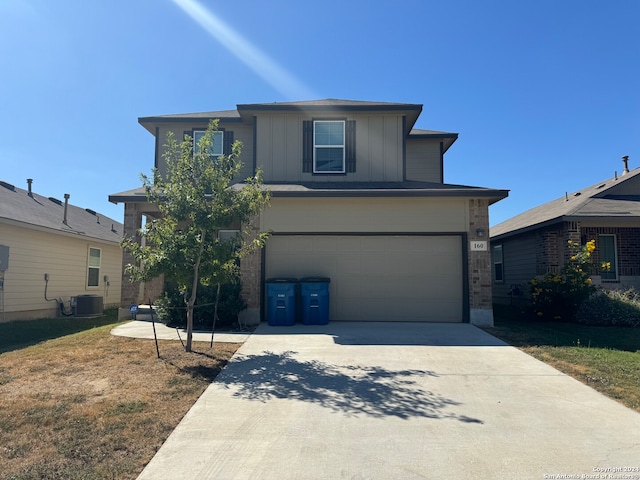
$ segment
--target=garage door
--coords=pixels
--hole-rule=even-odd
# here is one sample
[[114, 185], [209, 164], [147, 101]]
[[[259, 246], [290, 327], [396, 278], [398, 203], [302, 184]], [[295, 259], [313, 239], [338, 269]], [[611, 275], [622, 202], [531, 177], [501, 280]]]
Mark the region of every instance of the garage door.
[[308, 235], [274, 235], [269, 239], [265, 252], [266, 257], [265, 278], [319, 276], [330, 277], [330, 320], [335, 321], [406, 321], [461, 322], [463, 318], [462, 242], [460, 236], [360, 236]]

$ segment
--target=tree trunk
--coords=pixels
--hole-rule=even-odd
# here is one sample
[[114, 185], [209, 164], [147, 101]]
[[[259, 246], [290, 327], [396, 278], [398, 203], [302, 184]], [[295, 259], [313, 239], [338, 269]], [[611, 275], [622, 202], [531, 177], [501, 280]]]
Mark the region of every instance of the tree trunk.
[[192, 352], [192, 346], [193, 328], [194, 320], [193, 318], [194, 314], [194, 297], [193, 294], [187, 303], [187, 321], [186, 325], [187, 329], [187, 336], [185, 348], [185, 352]]
[[205, 230], [201, 231], [200, 248], [193, 270], [193, 278], [191, 294], [187, 304], [187, 340], [185, 348], [186, 352], [192, 352], [193, 321], [193, 312], [197, 294], [197, 289], [199, 282], [199, 269], [203, 252], [206, 233]]

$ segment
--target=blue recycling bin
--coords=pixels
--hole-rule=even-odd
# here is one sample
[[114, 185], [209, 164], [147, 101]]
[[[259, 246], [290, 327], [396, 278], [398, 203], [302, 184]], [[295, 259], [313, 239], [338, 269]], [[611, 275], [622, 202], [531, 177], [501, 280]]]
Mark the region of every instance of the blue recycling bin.
[[296, 295], [297, 279], [293, 278], [272, 278], [265, 281], [267, 302], [266, 311], [268, 324], [272, 326], [290, 326], [295, 324], [296, 320]]
[[309, 325], [324, 325], [329, 323], [329, 289], [330, 279], [325, 277], [309, 277], [299, 280], [300, 302], [300, 314], [302, 323]]

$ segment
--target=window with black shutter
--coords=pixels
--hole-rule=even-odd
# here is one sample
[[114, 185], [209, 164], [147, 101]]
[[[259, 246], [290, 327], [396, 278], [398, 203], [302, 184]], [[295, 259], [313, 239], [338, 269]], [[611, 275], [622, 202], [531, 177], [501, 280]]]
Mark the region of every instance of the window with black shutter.
[[315, 120], [313, 121], [303, 121], [303, 172], [319, 174], [335, 174], [352, 173], [356, 171], [355, 139], [355, 120]]

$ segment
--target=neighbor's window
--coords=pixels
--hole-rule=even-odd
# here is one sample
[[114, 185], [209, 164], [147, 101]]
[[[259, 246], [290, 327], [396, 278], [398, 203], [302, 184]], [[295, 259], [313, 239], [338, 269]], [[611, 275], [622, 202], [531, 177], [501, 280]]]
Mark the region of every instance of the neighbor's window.
[[[223, 154], [224, 131], [215, 131], [212, 136], [212, 141], [213, 143], [210, 147], [209, 151], [209, 155], [211, 158], [215, 158]], [[199, 152], [199, 142], [205, 135], [206, 131], [199, 131], [197, 130], [193, 132], [194, 152]]]
[[502, 245], [497, 245], [492, 247], [492, 252], [494, 276], [494, 281], [499, 283], [504, 282], [503, 261], [503, 256]]
[[604, 270], [601, 273], [601, 280], [618, 280], [617, 269], [616, 240], [615, 235], [599, 235], [599, 244], [600, 262], [610, 264], [610, 267], [608, 271]]
[[345, 121], [314, 121], [314, 156], [313, 173], [345, 173]]
[[101, 263], [101, 250], [97, 248], [89, 248], [88, 262], [87, 287], [95, 287], [99, 286], [100, 271]]

